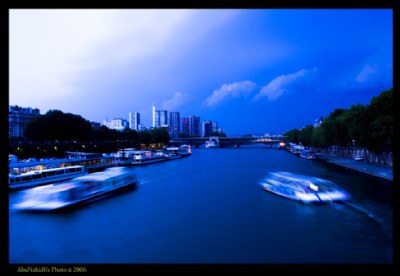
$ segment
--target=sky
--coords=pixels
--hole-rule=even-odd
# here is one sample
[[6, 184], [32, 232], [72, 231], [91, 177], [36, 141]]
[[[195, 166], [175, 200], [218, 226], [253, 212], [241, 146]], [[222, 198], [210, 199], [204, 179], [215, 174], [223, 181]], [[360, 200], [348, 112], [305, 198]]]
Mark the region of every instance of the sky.
[[151, 127], [152, 103], [159, 111], [180, 112], [181, 117], [200, 116], [200, 121], [215, 120], [228, 136], [248, 134], [281, 134], [287, 131], [313, 124], [316, 118], [328, 116], [335, 108], [348, 108], [355, 104], [369, 104], [372, 98], [393, 86], [393, 9], [330, 9], [321, 9], [9, 9], [9, 104], [40, 109], [41, 115], [52, 109], [79, 115], [88, 120], [101, 123], [107, 119], [121, 118], [128, 119], [128, 112], [140, 112], [142, 124]]

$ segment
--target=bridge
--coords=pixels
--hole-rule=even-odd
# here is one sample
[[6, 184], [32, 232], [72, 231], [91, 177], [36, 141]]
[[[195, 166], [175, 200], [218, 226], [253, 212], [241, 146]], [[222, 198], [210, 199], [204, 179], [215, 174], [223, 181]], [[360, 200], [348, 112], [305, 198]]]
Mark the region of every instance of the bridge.
[[270, 136], [256, 136], [234, 137], [220, 137], [216, 136], [206, 137], [198, 137], [178, 138], [174, 138], [170, 139], [169, 144], [177, 146], [181, 145], [186, 144], [193, 146], [198, 147], [207, 143], [211, 143], [212, 142], [220, 147], [228, 147], [232, 146], [236, 147], [240, 147], [240, 145], [259, 144], [264, 144], [269, 145], [276, 144], [282, 142], [286, 142], [287, 136], [279, 135], [272, 135]]

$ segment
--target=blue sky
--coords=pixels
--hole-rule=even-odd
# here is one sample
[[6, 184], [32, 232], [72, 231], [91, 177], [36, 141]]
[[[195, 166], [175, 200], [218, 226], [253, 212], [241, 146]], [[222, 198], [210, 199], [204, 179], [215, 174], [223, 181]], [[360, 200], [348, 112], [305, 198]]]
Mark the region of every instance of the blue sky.
[[182, 118], [197, 114], [203, 120], [215, 120], [228, 135], [278, 133], [312, 124], [316, 118], [327, 115], [336, 108], [347, 108], [354, 104], [368, 104], [372, 98], [393, 85], [393, 11], [388, 9], [149, 9], [9, 9], [9, 66], [10, 72], [9, 105], [40, 108], [42, 115], [52, 108], [80, 115], [90, 121], [102, 122], [107, 118], [128, 118], [128, 112], [140, 112], [143, 125], [151, 126], [151, 109], [153, 102], [157, 108], [180, 112]]

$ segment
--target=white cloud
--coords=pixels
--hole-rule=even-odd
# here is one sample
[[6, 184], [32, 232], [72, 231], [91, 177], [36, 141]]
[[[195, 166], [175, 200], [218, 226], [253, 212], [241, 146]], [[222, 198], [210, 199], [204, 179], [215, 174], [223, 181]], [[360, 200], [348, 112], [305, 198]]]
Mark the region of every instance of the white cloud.
[[180, 92], [176, 92], [173, 97], [163, 102], [161, 106], [163, 110], [164, 109], [165, 109], [169, 111], [174, 111], [177, 107], [181, 106], [187, 101], [188, 97], [188, 95]]
[[243, 81], [241, 82], [236, 82], [228, 84], [223, 84], [220, 89], [216, 90], [214, 90], [212, 95], [205, 100], [204, 105], [207, 106], [212, 106], [216, 105], [225, 100], [231, 98], [237, 98], [242, 96], [242, 95], [246, 96], [247, 95], [252, 91], [253, 91], [256, 85], [256, 84], [250, 81]]
[[254, 97], [254, 100], [258, 100], [263, 97], [267, 97], [270, 100], [275, 100], [280, 97], [294, 84], [307, 78], [312, 76], [317, 72], [317, 68], [314, 67], [313, 69], [302, 69], [294, 73], [289, 74], [285, 75], [281, 75], [272, 80], [269, 84], [261, 88], [260, 92]]
[[360, 83], [367, 82], [370, 78], [373, 75], [377, 72], [376, 67], [377, 66], [372, 66], [368, 64], [366, 64], [359, 73], [356, 78], [356, 81]]
[[[40, 103], [49, 100], [53, 101], [76, 96], [76, 94], [82, 92], [74, 87], [74, 81], [81, 78], [84, 71], [101, 68], [116, 68], [133, 60], [142, 59], [159, 52], [168, 39], [185, 20], [189, 20], [191, 10], [141, 10], [129, 9], [125, 10], [77, 9], [21, 9], [15, 10], [11, 9], [9, 13], [10, 23], [9, 27], [10, 39], [10, 103], [18, 104], [41, 105]], [[36, 97], [31, 97], [32, 92]]]
[[370, 55], [368, 56], [360, 63], [358, 68], [362, 68], [354, 75], [356, 75], [354, 80], [356, 81], [357, 85], [366, 85], [378, 82], [388, 83], [392, 83], [393, 75], [393, 57], [392, 48], [389, 46], [379, 48]]

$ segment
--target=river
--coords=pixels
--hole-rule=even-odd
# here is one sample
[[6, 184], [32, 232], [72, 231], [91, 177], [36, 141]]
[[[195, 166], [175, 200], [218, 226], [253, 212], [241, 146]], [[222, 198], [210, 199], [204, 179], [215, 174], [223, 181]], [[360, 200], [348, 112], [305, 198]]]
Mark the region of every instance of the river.
[[[131, 168], [136, 174], [139, 184], [137, 190], [115, 195], [62, 213], [25, 213], [9, 209], [9, 264], [221, 264], [368, 264], [389, 264], [393, 262], [393, 198], [392, 183], [381, 179], [348, 170], [319, 161], [302, 159], [282, 150], [268, 149], [261, 145], [236, 148], [194, 148], [190, 157], [172, 161]], [[270, 170], [282, 170], [330, 179], [353, 195], [350, 204], [338, 203], [324, 205], [312, 204], [308, 205], [280, 197], [261, 189], [259, 182]], [[10, 205], [16, 201], [20, 194], [13, 192], [10, 196]]]

